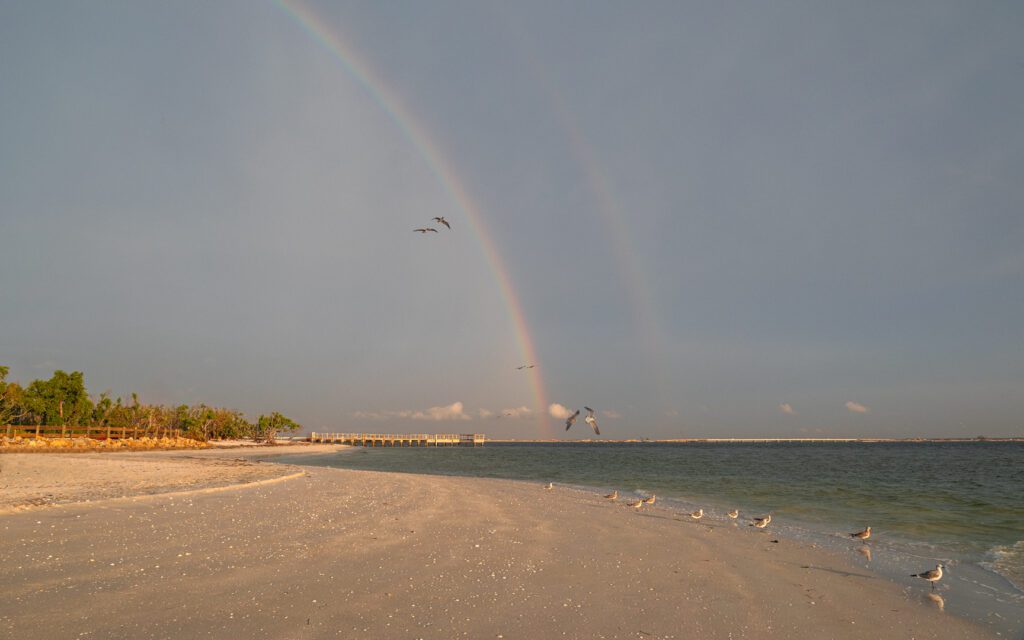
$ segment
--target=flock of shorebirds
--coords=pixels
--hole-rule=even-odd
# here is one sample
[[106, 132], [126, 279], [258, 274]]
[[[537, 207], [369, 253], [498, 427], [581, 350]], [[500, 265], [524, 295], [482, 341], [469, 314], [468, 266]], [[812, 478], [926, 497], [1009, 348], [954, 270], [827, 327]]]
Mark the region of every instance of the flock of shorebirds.
[[[943, 576], [944, 563], [938, 563], [934, 569], [910, 575], [930, 582], [933, 590], [936, 584]], [[654, 505], [657, 499], [655, 494], [629, 503], [627, 505], [639, 511], [644, 506]], [[591, 407], [583, 406], [588, 413], [584, 420], [593, 430], [596, 435], [601, 435], [594, 412]], [[761, 517], [753, 517], [749, 525], [756, 528], [765, 529], [772, 521], [771, 513]], [[850, 533], [849, 536], [860, 540], [866, 544], [872, 533], [871, 527], [867, 526], [861, 531]], [[581, 410], [577, 409], [566, 419], [566, 432], [572, 427], [580, 414]], [[431, 219], [438, 225], [443, 225], [451, 231], [451, 226], [444, 216], [438, 216]], [[701, 508], [688, 514], [694, 521], [699, 521], [705, 516], [704, 512]], [[412, 230], [420, 234], [438, 233], [437, 229], [433, 227], [423, 227]], [[726, 514], [730, 519], [736, 521], [739, 517], [739, 509], [734, 509]], [[620, 497], [617, 490], [604, 496], [607, 499], [614, 501]], [[519, 370], [535, 368], [535, 364], [525, 364], [515, 368]], [[548, 490], [553, 490], [554, 484], [550, 482], [544, 488]]]
[[[936, 583], [943, 577], [944, 563], [939, 563], [934, 569], [909, 576], [920, 578], [929, 582], [934, 590]], [[656, 504], [657, 497], [654, 493], [649, 496], [627, 503], [627, 505], [639, 511], [645, 506]], [[752, 518], [749, 526], [761, 529], [767, 528], [772, 521], [772, 515], [768, 514], [764, 516]], [[872, 533], [871, 526], [867, 526], [862, 530], [848, 534], [851, 538], [860, 539], [865, 545], [871, 537]], [[688, 514], [690, 518], [699, 522], [705, 515], [702, 507]], [[619, 492], [615, 490], [603, 496], [606, 500], [615, 501], [619, 500]], [[738, 509], [734, 509], [725, 514], [733, 521], [738, 520], [740, 513]], [[554, 490], [554, 484], [550, 482], [545, 485], [545, 490]]]

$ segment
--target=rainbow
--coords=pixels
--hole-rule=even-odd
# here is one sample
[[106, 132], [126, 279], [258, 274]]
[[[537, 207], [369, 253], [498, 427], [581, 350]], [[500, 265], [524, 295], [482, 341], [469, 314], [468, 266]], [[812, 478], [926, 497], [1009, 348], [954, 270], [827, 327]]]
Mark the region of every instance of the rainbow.
[[273, 3], [338, 60], [349, 74], [366, 92], [395, 124], [423, 159], [441, 187], [451, 198], [462, 212], [481, 244], [512, 322], [519, 352], [523, 361], [538, 365], [529, 371], [540, 426], [549, 437], [554, 435], [548, 416], [548, 405], [539, 359], [519, 300], [504, 262], [490, 233], [481, 212], [451, 165], [426, 130], [404, 106], [395, 92], [391, 90], [354, 51], [344, 38], [321, 19], [309, 8], [294, 0], [272, 0]]

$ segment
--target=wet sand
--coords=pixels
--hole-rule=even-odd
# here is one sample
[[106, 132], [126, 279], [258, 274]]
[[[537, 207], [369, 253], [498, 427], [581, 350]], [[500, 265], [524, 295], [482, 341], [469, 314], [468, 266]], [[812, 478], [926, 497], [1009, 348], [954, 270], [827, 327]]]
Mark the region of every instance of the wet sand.
[[[142, 465], [193, 464], [194, 482], [209, 490], [207, 469], [224, 484], [223, 469], [269, 469], [286, 480], [215, 491], [190, 492], [176, 482], [173, 493], [134, 499], [124, 495], [0, 515], [0, 572], [4, 586], [0, 607], [0, 637], [25, 638], [600, 638], [992, 638], [990, 632], [939, 610], [928, 598], [928, 586], [909, 591], [825, 550], [811, 548], [747, 527], [719, 521], [697, 523], [656, 505], [639, 513], [586, 492], [514, 481], [394, 474], [241, 462], [238, 450], [98, 455], [96, 464], [122, 465], [135, 459]], [[86, 459], [86, 455], [46, 456], [56, 465]], [[0, 456], [0, 478], [8, 474], [8, 456]]]

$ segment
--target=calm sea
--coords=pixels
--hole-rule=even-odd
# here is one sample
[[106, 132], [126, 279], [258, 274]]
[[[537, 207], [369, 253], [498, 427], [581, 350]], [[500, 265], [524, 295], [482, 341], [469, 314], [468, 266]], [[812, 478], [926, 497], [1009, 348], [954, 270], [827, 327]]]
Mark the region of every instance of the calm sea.
[[686, 510], [702, 506], [711, 518], [723, 519], [726, 511], [738, 507], [745, 516], [773, 514], [773, 531], [813, 543], [854, 551], [860, 546], [845, 534], [872, 525], [870, 567], [912, 586], [914, 581], [905, 574], [933, 568], [936, 560], [947, 561], [956, 580], [945, 581], [960, 602], [959, 609], [1013, 635], [1024, 626], [1024, 443], [971, 442], [967, 443], [613, 443], [491, 444], [478, 448], [355, 448], [326, 456], [290, 457], [296, 463], [368, 470], [548, 481], [585, 490], [618, 490], [625, 496], [657, 493], [660, 503]]

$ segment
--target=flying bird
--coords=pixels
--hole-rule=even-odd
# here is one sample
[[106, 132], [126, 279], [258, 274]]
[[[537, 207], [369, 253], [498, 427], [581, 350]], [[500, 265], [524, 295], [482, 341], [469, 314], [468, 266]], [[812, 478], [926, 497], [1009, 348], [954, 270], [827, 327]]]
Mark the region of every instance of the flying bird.
[[592, 428], [596, 435], [601, 435], [597, 423], [596, 419], [594, 416], [594, 410], [590, 408], [585, 406], [584, 408], [588, 411], [588, 415], [585, 419], [585, 422]]
[[617, 500], [618, 496], [618, 492], [619, 491], [615, 490], [613, 492], [604, 496], [606, 499], [613, 500], [611, 501]]
[[870, 538], [871, 534], [871, 527], [867, 526], [864, 530], [857, 532], [848, 534], [852, 537], [860, 539], [865, 542]]
[[530, 369], [534, 368], [537, 365], [531, 364], [529, 365], [523, 365], [516, 367], [517, 370]]
[[418, 232], [424, 234], [428, 232], [438, 233], [437, 232], [437, 230], [433, 228], [418, 228], [413, 230], [415, 231], [413, 232]]
[[940, 562], [933, 571], [931, 570], [917, 574], [911, 574], [911, 577], [918, 577], [928, 581], [931, 583], [933, 590], [935, 587], [935, 583], [943, 577], [943, 571], [944, 565]]
[[581, 411], [577, 409], [574, 413], [567, 418], [566, 423], [566, 432], [572, 427]]
[[449, 230], [451, 227], [447, 220], [442, 216], [440, 217], [435, 217], [434, 216], [433, 221], [437, 222], [437, 223], [445, 225]]

